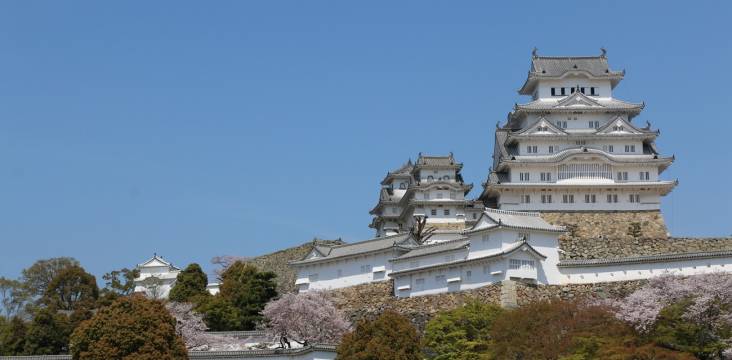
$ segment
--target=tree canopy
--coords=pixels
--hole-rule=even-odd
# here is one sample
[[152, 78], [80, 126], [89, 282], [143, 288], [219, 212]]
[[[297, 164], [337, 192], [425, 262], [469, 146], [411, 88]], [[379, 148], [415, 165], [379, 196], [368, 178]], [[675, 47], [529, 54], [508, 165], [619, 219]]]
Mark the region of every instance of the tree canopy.
[[255, 266], [241, 262], [236, 262], [227, 268], [221, 276], [222, 282], [219, 293], [215, 296], [211, 297], [200, 303], [196, 310], [204, 314], [204, 319], [211, 330], [220, 331], [247, 330], [254, 330], [262, 318], [261, 312], [269, 301], [277, 296], [275, 278], [275, 274], [271, 272], [260, 272]]
[[72, 334], [70, 346], [73, 358], [79, 360], [107, 359], [111, 360], [132, 359], [150, 359], [175, 360], [188, 358], [185, 345], [176, 332], [176, 322], [160, 301], [148, 299], [140, 295], [132, 295], [127, 297], [120, 297], [109, 306], [102, 308], [89, 320], [83, 322]]
[[439, 360], [470, 360], [487, 358], [491, 340], [490, 333], [493, 323], [504, 311], [496, 305], [481, 303], [476, 301], [459, 308], [439, 313], [427, 323], [424, 338], [425, 351], [428, 358]]
[[82, 307], [87, 308], [93, 308], [99, 295], [99, 292], [95, 277], [87, 272], [77, 264], [63, 269], [51, 280], [42, 296], [42, 303], [50, 307], [60, 310], [74, 311]]
[[195, 298], [208, 295], [208, 292], [206, 288], [208, 280], [206, 275], [198, 264], [192, 263], [177, 275], [175, 284], [169, 294], [169, 300], [179, 302], [189, 302], [194, 301]]
[[354, 331], [345, 335], [337, 349], [337, 359], [342, 360], [417, 360], [422, 359], [421, 353], [420, 338], [416, 329], [407, 318], [393, 311], [386, 311], [374, 320], [360, 322]]
[[647, 359], [687, 360], [694, 359], [690, 354], [678, 352], [660, 347], [637, 335], [631, 326], [617, 319], [613, 313], [603, 306], [589, 305], [569, 301], [553, 300], [531, 303], [506, 312], [496, 318], [490, 332], [491, 340], [490, 352], [493, 358], [504, 359]]
[[42, 296], [48, 288], [51, 281], [63, 270], [72, 266], [80, 266], [79, 262], [75, 259], [70, 257], [55, 257], [57, 258], [43, 259], [37, 261], [29, 267], [23, 270], [20, 281], [24, 284], [24, 287], [30, 298], [38, 298]]

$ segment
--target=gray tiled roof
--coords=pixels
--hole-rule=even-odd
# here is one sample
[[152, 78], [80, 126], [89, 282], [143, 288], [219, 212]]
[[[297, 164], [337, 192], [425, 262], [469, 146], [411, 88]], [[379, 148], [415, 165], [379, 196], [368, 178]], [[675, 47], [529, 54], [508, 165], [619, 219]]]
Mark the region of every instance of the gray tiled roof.
[[546, 258], [546, 256], [542, 254], [532, 247], [531, 245], [524, 241], [519, 241], [502, 251], [492, 254], [475, 258], [463, 259], [418, 267], [399, 271], [395, 271], [389, 274], [390, 277], [394, 277], [410, 273], [434, 269], [454, 266], [494, 259], [509, 255], [514, 252], [526, 246], [526, 249], [538, 257], [542, 258]]
[[584, 72], [595, 78], [602, 78], [609, 79], [614, 88], [624, 76], [625, 71], [614, 71], [609, 68], [605, 50], [602, 50], [602, 55], [598, 56], [581, 56], [577, 57], [569, 56], [558, 57], [538, 56], [535, 49], [532, 55], [531, 64], [527, 79], [519, 91], [520, 94], [526, 95], [530, 95], [539, 79], [555, 79], [560, 77], [569, 72]]
[[322, 257], [311, 258], [290, 262], [294, 265], [312, 263], [361, 254], [384, 250], [400, 245], [408, 244], [412, 234], [405, 233], [358, 242], [349, 244], [339, 245], [331, 247], [321, 247], [317, 249], [326, 256]]
[[620, 75], [623, 73], [610, 70], [606, 56], [561, 57], [536, 56], [532, 58], [530, 73], [548, 77], [557, 77], [562, 75], [569, 71], [585, 71], [596, 77], [603, 77], [611, 75]]
[[470, 242], [462, 236], [462, 239], [454, 240], [433, 244], [420, 246], [395, 259], [391, 261], [398, 261], [411, 258], [429, 255], [442, 252], [456, 250], [468, 247]]
[[462, 164], [455, 162], [454, 158], [452, 153], [446, 156], [434, 156], [424, 155], [420, 153], [416, 163], [417, 166], [459, 166]]
[[587, 267], [613, 265], [618, 265], [635, 264], [661, 262], [690, 260], [695, 259], [708, 259], [724, 257], [732, 257], [732, 250], [724, 250], [722, 251], [700, 252], [652, 255], [620, 258], [583, 259], [573, 259], [561, 261], [558, 265], [560, 267]]
[[[503, 226], [522, 229], [539, 230], [558, 232], [566, 231], [563, 227], [552, 225], [550, 224], [542, 218], [539, 213], [501, 210], [495, 209], [485, 209], [483, 215], [487, 217], [492, 221]], [[480, 228], [476, 228], [466, 231], [469, 232], [483, 230]]]
[[594, 109], [603, 110], [642, 110], [646, 106], [642, 103], [632, 103], [612, 98], [610, 99], [590, 99], [595, 101], [587, 105], [582, 105], [562, 106], [561, 101], [536, 100], [525, 104], [516, 104], [515, 109], [519, 111], [522, 110], [550, 110], [554, 109], [581, 110], [589, 110]]

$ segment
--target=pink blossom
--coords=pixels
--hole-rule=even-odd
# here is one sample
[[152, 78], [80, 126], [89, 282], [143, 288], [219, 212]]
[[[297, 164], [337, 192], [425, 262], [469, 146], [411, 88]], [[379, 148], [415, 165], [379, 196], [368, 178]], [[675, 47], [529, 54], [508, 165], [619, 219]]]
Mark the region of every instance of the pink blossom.
[[345, 317], [331, 302], [324, 293], [312, 291], [307, 293], [295, 294], [285, 294], [280, 298], [267, 304], [262, 313], [266, 320], [267, 331], [281, 339], [286, 345], [290, 339], [300, 343], [315, 344], [337, 344], [343, 335], [350, 330], [351, 324]]

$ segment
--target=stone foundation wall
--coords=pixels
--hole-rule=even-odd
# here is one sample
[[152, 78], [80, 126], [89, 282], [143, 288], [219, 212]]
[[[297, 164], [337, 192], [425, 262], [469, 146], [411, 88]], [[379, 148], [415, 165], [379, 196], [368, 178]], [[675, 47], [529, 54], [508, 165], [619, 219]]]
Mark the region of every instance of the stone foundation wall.
[[579, 212], [542, 212], [541, 216], [547, 221], [555, 225], [566, 226], [568, 233], [560, 236], [560, 248], [565, 252], [561, 255], [562, 259], [581, 259], [612, 258], [677, 253], [728, 250], [732, 250], [732, 238], [672, 238], [667, 236], [667, 230], [661, 211]]
[[612, 258], [662, 254], [732, 250], [732, 237], [722, 238], [655, 238], [623, 239], [573, 238], [560, 238], [560, 247], [565, 253], [561, 255], [563, 259], [579, 259]]
[[[393, 297], [392, 281], [366, 284], [340, 289], [332, 290], [328, 292], [335, 305], [354, 323], [364, 319], [371, 319], [386, 310], [393, 310], [409, 318], [418, 329], [423, 330], [426, 324], [437, 312], [456, 308], [470, 301], [477, 301], [501, 305], [501, 292], [502, 284], [498, 283], [468, 291], [404, 298]], [[517, 300], [519, 306], [535, 301], [547, 300], [557, 298], [566, 300], [577, 299], [594, 299], [617, 298], [625, 297], [646, 283], [646, 280], [617, 282], [591, 284], [553, 285], [534, 285], [522, 283], [515, 283]]]
[[353, 323], [374, 317], [386, 310], [393, 310], [409, 318], [422, 331], [426, 323], [439, 311], [454, 309], [470, 301], [478, 301], [499, 304], [501, 284], [495, 284], [472, 290], [450, 293], [404, 298], [393, 297], [393, 284], [390, 280], [385, 282], [366, 284], [329, 291], [331, 299], [338, 308], [345, 313]]
[[565, 300], [600, 299], [617, 298], [621, 298], [625, 297], [647, 283], [647, 280], [637, 280], [633, 281], [611, 282], [592, 284], [543, 285], [536, 285], [521, 283], [516, 283], [516, 289], [518, 300], [518, 304], [522, 305], [536, 301], [548, 300], [557, 298]]
[[541, 216], [551, 224], [565, 226], [569, 232], [564, 238], [596, 239], [594, 238], [615, 239], [656, 238], [667, 238], [668, 232], [661, 211], [628, 211], [606, 212], [589, 212], [579, 211], [577, 212], [542, 212]]

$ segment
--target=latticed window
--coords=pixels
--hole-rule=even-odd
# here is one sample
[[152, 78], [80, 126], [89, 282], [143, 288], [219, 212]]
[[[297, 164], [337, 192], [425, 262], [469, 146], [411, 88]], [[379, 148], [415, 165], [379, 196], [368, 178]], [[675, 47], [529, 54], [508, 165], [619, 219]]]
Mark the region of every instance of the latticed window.
[[580, 179], [612, 179], [612, 170], [610, 164], [586, 163], [574, 163], [572, 164], [565, 164], [559, 165], [558, 179], [562, 180], [579, 178]]

